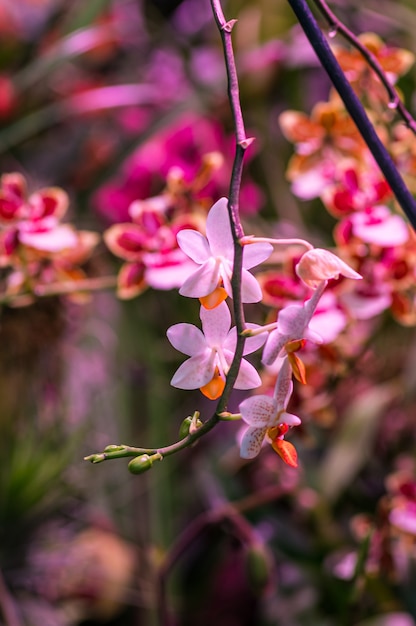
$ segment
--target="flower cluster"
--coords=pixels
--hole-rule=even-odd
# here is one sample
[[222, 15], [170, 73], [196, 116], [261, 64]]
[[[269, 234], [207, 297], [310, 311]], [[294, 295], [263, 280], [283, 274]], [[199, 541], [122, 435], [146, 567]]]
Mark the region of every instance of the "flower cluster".
[[[294, 111], [286, 111], [280, 117], [280, 125], [285, 137], [295, 144], [296, 153], [291, 159], [287, 172], [294, 194], [303, 199], [320, 198], [327, 209], [338, 221], [334, 230], [334, 238], [339, 254], [362, 274], [363, 280], [341, 297], [342, 306], [351, 317], [368, 320], [388, 308], [401, 323], [416, 324], [416, 295], [413, 287], [416, 276], [416, 265], [414, 255], [414, 236], [402, 215], [397, 213], [392, 193], [335, 92], [331, 92], [329, 101], [316, 104], [310, 115]], [[396, 104], [389, 101], [385, 88], [370, 69], [360, 53], [335, 46], [334, 50], [340, 64], [367, 108], [381, 139], [389, 148], [401, 170], [411, 180], [415, 178], [414, 135], [401, 124], [394, 126], [392, 134], [390, 128]], [[375, 34], [367, 33], [360, 37], [360, 43], [369, 50], [386, 73], [392, 84], [409, 69], [414, 60], [412, 53], [401, 49], [388, 47]]]
[[[264, 327], [247, 323], [243, 332], [246, 337], [243, 355], [250, 354], [264, 345], [262, 364], [270, 366], [278, 362], [280, 369], [272, 396], [262, 395], [249, 397], [240, 404], [240, 416], [247, 426], [241, 438], [241, 457], [250, 459], [258, 455], [264, 439], [269, 440], [273, 448], [288, 465], [295, 467], [297, 463], [297, 454], [293, 445], [284, 438], [289, 428], [300, 424], [300, 419], [286, 410], [293, 390], [292, 374], [301, 382], [305, 383], [305, 368], [297, 353], [308, 340], [319, 343], [324, 340], [311, 326], [312, 319], [328, 281], [342, 276], [360, 280], [360, 275], [346, 263], [326, 250], [313, 248], [306, 242], [302, 242], [309, 249], [300, 259], [296, 267], [297, 277], [312, 291], [312, 295], [305, 303], [286, 306], [279, 311], [277, 321]], [[232, 297], [231, 282], [234, 260], [234, 246], [226, 198], [221, 198], [211, 209], [207, 217], [206, 236], [195, 230], [183, 229], [177, 235], [179, 246], [199, 267], [189, 275], [179, 290], [182, 295], [200, 299], [202, 331], [190, 324], [182, 323], [170, 327], [167, 332], [168, 339], [175, 348], [190, 357], [177, 370], [171, 381], [172, 385], [181, 389], [198, 389], [211, 400], [221, 397], [226, 384], [226, 378], [234, 357], [237, 341], [236, 327], [230, 330], [231, 316], [226, 300], [227, 296]], [[245, 236], [237, 245], [243, 245], [243, 263], [241, 279], [241, 294], [243, 303], [259, 302], [262, 298], [262, 290], [257, 280], [248, 270], [266, 260], [272, 252], [272, 243], [286, 243], [291, 240], [258, 239]], [[261, 378], [252, 364], [242, 358], [234, 385], [235, 389], [252, 389], [261, 385]]]
[[33, 293], [39, 285], [43, 285], [59, 281], [75, 283], [86, 276], [80, 267], [90, 256], [99, 239], [97, 234], [90, 231], [78, 231], [72, 225], [60, 223], [70, 203], [65, 191], [57, 187], [44, 188], [28, 194], [25, 178], [19, 173], [9, 173], [2, 176], [0, 180], [0, 264], [6, 271], [5, 297], [25, 296], [19, 302], [26, 304], [31, 302]]

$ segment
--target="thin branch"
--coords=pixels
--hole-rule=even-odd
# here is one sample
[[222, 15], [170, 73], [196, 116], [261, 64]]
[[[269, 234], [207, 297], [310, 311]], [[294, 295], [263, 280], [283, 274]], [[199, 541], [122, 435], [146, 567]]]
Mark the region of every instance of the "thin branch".
[[388, 152], [378, 136], [360, 101], [350, 85], [305, 0], [288, 0], [304, 32], [333, 84], [340, 96], [374, 158], [385, 177], [403, 210], [416, 231], [416, 202], [402, 178]]
[[399, 95], [393, 84], [391, 83], [375, 55], [365, 46], [361, 42], [352, 31], [347, 28], [337, 17], [328, 6], [325, 0], [313, 0], [314, 4], [326, 19], [332, 32], [341, 34], [352, 46], [358, 50], [377, 76], [385, 88], [390, 100], [391, 105], [396, 111], [410, 129], [416, 134], [416, 121], [406, 108], [401, 100]]
[[234, 121], [236, 142], [236, 148], [230, 184], [228, 204], [229, 215], [234, 244], [234, 255], [233, 272], [231, 281], [233, 297], [233, 304], [237, 335], [237, 342], [235, 354], [228, 373], [224, 390], [217, 407], [217, 413], [223, 412], [226, 408], [229, 396], [236, 380], [242, 359], [245, 340], [242, 334], [245, 328], [245, 320], [241, 294], [241, 278], [242, 272], [243, 250], [240, 240], [244, 234], [239, 215], [239, 198], [244, 157], [246, 150], [253, 140], [246, 137], [245, 129], [239, 96], [239, 87], [231, 36], [236, 20], [227, 21], [224, 15], [220, 0], [210, 0], [215, 20], [221, 35], [228, 81], [228, 95]]

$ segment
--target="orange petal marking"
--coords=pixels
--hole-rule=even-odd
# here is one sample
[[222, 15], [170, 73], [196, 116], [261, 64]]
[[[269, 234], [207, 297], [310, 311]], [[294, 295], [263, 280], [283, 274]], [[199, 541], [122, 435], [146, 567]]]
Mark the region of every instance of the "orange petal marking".
[[209, 310], [216, 308], [222, 302], [227, 298], [227, 294], [226, 290], [222, 287], [217, 287], [215, 290], [206, 296], [199, 298], [201, 305], [205, 308]]
[[297, 380], [303, 384], [306, 384], [306, 371], [305, 366], [302, 360], [294, 353], [288, 353], [288, 359], [292, 368], [294, 376]]
[[225, 386], [225, 382], [221, 376], [218, 367], [215, 370], [214, 375], [210, 382], [199, 389], [208, 399], [214, 400], [220, 397], [223, 391]]
[[294, 468], [298, 467], [298, 459], [296, 450], [294, 446], [289, 442], [283, 439], [277, 439], [272, 443], [272, 447], [275, 451], [282, 459], [285, 463]]

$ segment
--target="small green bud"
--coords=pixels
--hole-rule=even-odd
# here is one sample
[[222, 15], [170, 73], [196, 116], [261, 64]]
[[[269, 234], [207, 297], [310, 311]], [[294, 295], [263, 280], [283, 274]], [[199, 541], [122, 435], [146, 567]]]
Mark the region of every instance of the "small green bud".
[[107, 446], [106, 446], [104, 450], [105, 454], [107, 452], [121, 451], [126, 447], [123, 445], [117, 445], [111, 444]]
[[150, 469], [155, 461], [163, 458], [159, 452], [150, 456], [147, 454], [143, 454], [134, 458], [130, 461], [128, 465], [128, 469], [131, 473], [136, 474], [140, 474], [145, 472]]
[[97, 454], [98, 453], [94, 454], [84, 457], [84, 460], [89, 461], [94, 464], [102, 462], [106, 460], [107, 456], [103, 453]]
[[179, 439], [183, 439], [187, 437], [189, 433], [193, 418], [192, 416], [187, 416], [182, 422], [179, 429]]

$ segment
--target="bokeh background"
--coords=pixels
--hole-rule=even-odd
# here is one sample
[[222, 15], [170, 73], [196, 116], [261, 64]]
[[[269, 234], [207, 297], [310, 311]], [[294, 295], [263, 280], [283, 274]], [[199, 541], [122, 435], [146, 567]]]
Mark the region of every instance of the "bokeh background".
[[[158, 447], [176, 441], [181, 420], [198, 409], [207, 418], [214, 404], [198, 393], [174, 390], [168, 382], [181, 360], [165, 339], [166, 328], [180, 321], [199, 323], [197, 306], [173, 290], [148, 289], [134, 299], [120, 300], [112, 288], [95, 292], [89, 298], [43, 297], [19, 308], [3, 299], [0, 328], [0, 622], [6, 626], [151, 626], [159, 623], [160, 603], [174, 625], [261, 626], [411, 626], [416, 618], [416, 376], [416, 335], [412, 323], [400, 325], [388, 311], [362, 322], [341, 343], [312, 353], [308, 385], [296, 388], [295, 403], [304, 423], [294, 438], [300, 457], [299, 469], [289, 468], [268, 448], [252, 463], [239, 459], [237, 423], [223, 423], [192, 448], [163, 461], [146, 474], [132, 477], [123, 459], [90, 466], [82, 457], [116, 443]], [[102, 233], [113, 223], [128, 221], [131, 201], [160, 195], [179, 167], [193, 200], [206, 209], [228, 190], [234, 150], [233, 124], [226, 93], [226, 79], [220, 38], [207, 0], [0, 0], [0, 172], [22, 172], [30, 190], [59, 185], [70, 195], [68, 219], [79, 228]], [[293, 149], [279, 128], [278, 115], [289, 108], [307, 112], [329, 96], [329, 83], [285, 0], [230, 0], [223, 5], [227, 18], [238, 17], [234, 41], [247, 134], [257, 139], [248, 152], [240, 199], [246, 232], [296, 234], [330, 247], [335, 221], [318, 200], [298, 200], [292, 193], [284, 172]], [[374, 31], [390, 44], [416, 53], [416, 8], [411, 0], [337, 0], [331, 6], [354, 33]], [[100, 242], [84, 267], [89, 277], [115, 275], [122, 262]], [[415, 111], [416, 71], [413, 67], [398, 83], [409, 109]], [[208, 153], [222, 156], [198, 187], [191, 187]], [[249, 306], [250, 321], [262, 321], [267, 311]], [[234, 393], [230, 409], [236, 409], [244, 393]]]

